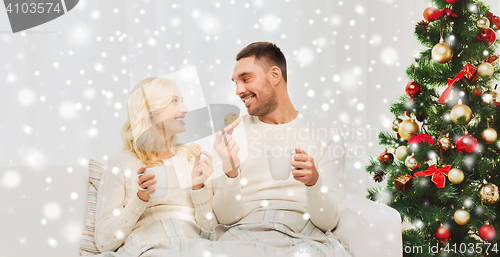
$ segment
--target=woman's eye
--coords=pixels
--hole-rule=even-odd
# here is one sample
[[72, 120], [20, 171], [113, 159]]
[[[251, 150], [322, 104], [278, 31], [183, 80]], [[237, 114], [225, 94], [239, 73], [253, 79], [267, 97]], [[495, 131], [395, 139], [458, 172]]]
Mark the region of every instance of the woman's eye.
[[171, 101], [175, 103], [177, 102], [177, 99], [175, 99], [173, 100]]

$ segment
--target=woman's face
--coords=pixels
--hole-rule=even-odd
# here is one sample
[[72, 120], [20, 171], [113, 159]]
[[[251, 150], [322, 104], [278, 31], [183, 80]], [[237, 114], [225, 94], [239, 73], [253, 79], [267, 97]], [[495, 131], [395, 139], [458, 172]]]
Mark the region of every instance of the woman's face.
[[171, 101], [164, 109], [158, 112], [153, 114], [157, 126], [160, 130], [162, 120], [165, 126], [165, 131], [168, 136], [172, 136], [175, 134], [184, 132], [186, 130], [184, 121], [185, 115], [188, 110], [184, 104], [182, 96], [176, 87], [173, 94]]

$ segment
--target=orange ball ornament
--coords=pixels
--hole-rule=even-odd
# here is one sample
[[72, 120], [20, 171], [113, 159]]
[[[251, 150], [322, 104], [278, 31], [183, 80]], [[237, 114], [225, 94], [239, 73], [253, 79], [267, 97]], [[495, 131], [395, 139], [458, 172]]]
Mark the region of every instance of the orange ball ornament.
[[429, 7], [424, 10], [423, 15], [424, 19], [430, 22], [434, 20], [432, 17], [433, 17], [435, 13], [439, 11], [439, 10], [433, 7]]
[[388, 165], [392, 164], [392, 163], [394, 160], [394, 155], [392, 153], [385, 151], [379, 156], [379, 159], [383, 164]]

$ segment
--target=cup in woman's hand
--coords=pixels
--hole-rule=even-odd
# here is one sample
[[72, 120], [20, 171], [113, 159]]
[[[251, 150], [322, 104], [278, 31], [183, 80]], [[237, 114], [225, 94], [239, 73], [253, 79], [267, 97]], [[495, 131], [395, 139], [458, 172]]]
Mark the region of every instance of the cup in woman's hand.
[[144, 173], [138, 175], [138, 179], [143, 175], [147, 175], [153, 173], [154, 175], [154, 179], [156, 179], [156, 183], [153, 184], [144, 189], [146, 190], [150, 190], [153, 186], [156, 190], [152, 193], [150, 195], [151, 198], [156, 198], [163, 197], [167, 195], [167, 171], [165, 166], [159, 166], [155, 167], [147, 168], [144, 172]]
[[291, 164], [292, 160], [292, 157], [295, 153], [294, 149], [290, 147], [279, 147], [266, 147], [265, 149], [270, 169], [271, 175], [274, 180], [284, 180], [288, 179], [292, 169], [293, 168]]

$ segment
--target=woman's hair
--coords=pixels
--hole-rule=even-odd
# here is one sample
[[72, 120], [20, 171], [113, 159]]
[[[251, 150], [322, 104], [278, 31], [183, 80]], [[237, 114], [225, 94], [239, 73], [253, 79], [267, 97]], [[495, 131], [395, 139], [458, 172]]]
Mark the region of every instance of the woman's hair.
[[[158, 145], [164, 143], [162, 135], [157, 130], [152, 128], [150, 116], [147, 105], [152, 113], [160, 112], [170, 104], [176, 86], [175, 81], [169, 79], [158, 77], [152, 77], [141, 80], [132, 90], [129, 97], [127, 107], [127, 119], [122, 129], [121, 134], [125, 144], [122, 151], [134, 153], [148, 167], [156, 165], [163, 165], [163, 160], [154, 153], [159, 150]], [[169, 144], [173, 155], [185, 157], [189, 163], [193, 157], [190, 153], [187, 145], [178, 143], [178, 138], [175, 134]], [[162, 151], [165, 147], [163, 144]]]

